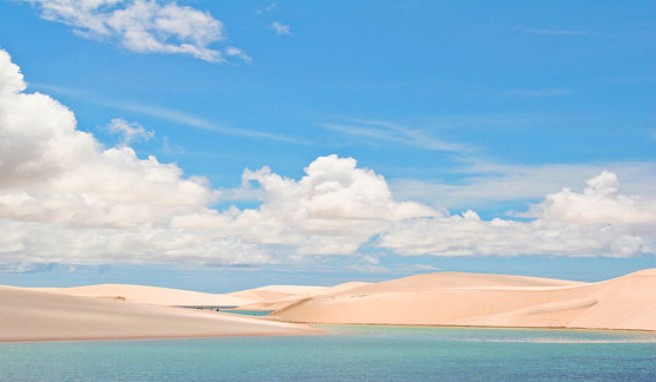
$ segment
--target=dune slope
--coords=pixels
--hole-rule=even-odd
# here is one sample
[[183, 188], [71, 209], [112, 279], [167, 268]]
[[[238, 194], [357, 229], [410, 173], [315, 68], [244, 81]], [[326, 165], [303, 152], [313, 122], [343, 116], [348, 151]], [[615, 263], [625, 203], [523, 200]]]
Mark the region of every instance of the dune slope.
[[227, 295], [232, 297], [252, 300], [252, 302], [261, 302], [303, 295], [313, 295], [325, 290], [329, 287], [315, 286], [285, 285], [269, 285], [261, 287], [229, 293]]
[[276, 310], [284, 308], [300, 300], [315, 296], [326, 295], [345, 291], [359, 287], [369, 285], [369, 283], [359, 282], [354, 281], [336, 285], [331, 287], [299, 287], [285, 286], [286, 293], [281, 293], [279, 286], [273, 285], [231, 294], [238, 296], [250, 296], [254, 298], [259, 298], [260, 300], [254, 303], [240, 306], [240, 309], [251, 310]]
[[0, 287], [0, 341], [31, 341], [109, 339], [188, 337], [254, 335], [275, 335], [308, 334], [317, 332], [304, 325], [296, 325], [196, 310], [72, 296], [8, 287]]
[[122, 300], [156, 305], [179, 306], [192, 306], [196, 305], [217, 306], [238, 306], [252, 303], [256, 301], [248, 298], [242, 298], [224, 294], [215, 294], [184, 290], [148, 286], [124, 284], [100, 284], [79, 287], [59, 288], [34, 288], [34, 290], [74, 296], [94, 297], [98, 298]]
[[557, 280], [510, 276], [469, 274], [463, 273], [439, 273], [419, 275], [361, 287], [342, 292], [306, 298], [273, 313], [278, 318], [285, 321], [323, 323], [350, 323], [481, 326], [510, 327], [557, 327], [568, 328], [656, 330], [656, 270], [647, 270], [603, 282], [589, 284]]

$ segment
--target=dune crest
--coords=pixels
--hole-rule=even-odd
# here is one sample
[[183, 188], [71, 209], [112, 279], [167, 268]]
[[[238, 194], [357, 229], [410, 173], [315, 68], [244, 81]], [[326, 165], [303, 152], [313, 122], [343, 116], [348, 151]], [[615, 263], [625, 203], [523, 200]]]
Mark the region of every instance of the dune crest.
[[240, 309], [251, 310], [276, 310], [284, 308], [300, 300], [315, 296], [323, 295], [340, 292], [364, 286], [370, 284], [362, 282], [353, 281], [340, 284], [331, 287], [301, 286], [284, 285], [286, 286], [273, 285], [232, 293], [228, 295], [232, 296], [258, 299], [258, 301], [250, 304], [240, 306]]
[[237, 306], [249, 304], [255, 302], [255, 300], [246, 298], [242, 298], [225, 294], [215, 294], [192, 291], [148, 286], [125, 284], [99, 284], [86, 286], [63, 288], [35, 288], [32, 290], [73, 296], [90, 297], [105, 299], [112, 299], [143, 303], [147, 304], [171, 306], [192, 306], [196, 305], [215, 306]]
[[377, 324], [519, 327], [656, 330], [656, 269], [648, 269], [599, 283], [585, 283], [551, 279], [510, 276], [446, 272], [417, 275], [359, 287], [344, 291], [309, 297], [275, 311], [272, 315], [283, 321], [313, 323], [344, 323]]

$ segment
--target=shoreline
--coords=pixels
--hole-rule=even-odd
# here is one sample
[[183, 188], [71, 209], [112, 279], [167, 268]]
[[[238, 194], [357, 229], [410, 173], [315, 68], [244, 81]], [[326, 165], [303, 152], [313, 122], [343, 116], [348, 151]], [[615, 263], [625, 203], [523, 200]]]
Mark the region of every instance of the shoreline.
[[[311, 325], [317, 325], [321, 327], [340, 326], [382, 327], [407, 328], [432, 329], [464, 329], [487, 330], [534, 330], [557, 331], [598, 332], [622, 332], [635, 333], [652, 334], [656, 336], [656, 330], [636, 329], [591, 328], [571, 327], [542, 327], [520, 326], [491, 326], [469, 325], [447, 325], [425, 324], [395, 324], [373, 323], [305, 323]], [[288, 323], [301, 324], [306, 322], [290, 322]]]
[[33, 339], [0, 339], [0, 344], [8, 344], [51, 343], [68, 343], [91, 342], [110, 342], [114, 341], [118, 342], [141, 341], [178, 340], [210, 339], [229, 338], [244, 338], [267, 337], [292, 337], [319, 336], [328, 334], [328, 331], [315, 328], [311, 328], [306, 331], [300, 329], [297, 334], [293, 332], [287, 333], [270, 333], [272, 334], [260, 333], [228, 334], [217, 334], [181, 335], [159, 336], [132, 336], [110, 337], [79, 337], [63, 338], [59, 339], [55, 338]]
[[[98, 337], [41, 338], [12, 339], [0, 339], [0, 344], [59, 343], [94, 342], [111, 342], [175, 340], [215, 339], [226, 338], [284, 337], [326, 336], [333, 333], [331, 327], [344, 328], [350, 327], [369, 328], [426, 329], [460, 329], [483, 330], [499, 330], [554, 331], [593, 333], [617, 333], [654, 335], [654, 342], [656, 342], [656, 331], [652, 330], [632, 329], [586, 328], [554, 327], [525, 327], [457, 325], [396, 324], [362, 323], [309, 323], [310, 327], [306, 329], [300, 329], [296, 332], [282, 333], [253, 333], [178, 335], [153, 336], [149, 335], [141, 336], [124, 336], [114, 337], [110, 336]], [[288, 324], [308, 324], [290, 322]]]

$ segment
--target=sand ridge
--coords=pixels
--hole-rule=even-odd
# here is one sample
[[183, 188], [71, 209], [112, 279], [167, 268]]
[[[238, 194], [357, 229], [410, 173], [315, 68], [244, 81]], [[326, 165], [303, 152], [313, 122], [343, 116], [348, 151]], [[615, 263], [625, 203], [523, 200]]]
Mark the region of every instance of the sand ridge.
[[341, 292], [306, 298], [274, 312], [273, 316], [283, 321], [315, 323], [338, 323], [471, 326], [611, 329], [656, 330], [656, 270], [651, 269], [597, 283], [586, 283], [526, 277], [445, 272], [418, 275], [365, 286]]
[[[648, 269], [610, 280], [592, 283], [529, 277], [449, 272], [422, 274], [376, 283], [351, 282], [329, 287], [274, 285], [221, 295], [146, 286], [109, 284], [70, 288], [49, 288], [42, 290], [0, 286], [0, 341], [34, 341], [144, 338], [315, 334], [320, 331], [298, 323], [379, 324], [457, 326], [656, 330], [656, 269]], [[233, 303], [243, 309], [276, 309], [271, 318], [262, 319], [166, 306], [161, 305], [229, 305]]]
[[138, 285], [124, 284], [99, 284], [95, 285], [63, 288], [34, 288], [32, 290], [74, 296], [91, 297], [129, 301], [155, 305], [176, 306], [193, 306], [197, 305], [212, 306], [237, 306], [249, 304], [255, 302], [255, 300], [246, 298], [241, 298], [225, 294], [214, 294], [194, 291]]
[[340, 284], [330, 287], [300, 287], [292, 288], [292, 286], [285, 286], [285, 293], [280, 293], [280, 286], [273, 285], [231, 294], [233, 296], [242, 296], [261, 299], [256, 302], [241, 306], [240, 309], [251, 310], [276, 310], [284, 308], [301, 300], [316, 296], [327, 295], [341, 292], [368, 285], [369, 283], [353, 281]]

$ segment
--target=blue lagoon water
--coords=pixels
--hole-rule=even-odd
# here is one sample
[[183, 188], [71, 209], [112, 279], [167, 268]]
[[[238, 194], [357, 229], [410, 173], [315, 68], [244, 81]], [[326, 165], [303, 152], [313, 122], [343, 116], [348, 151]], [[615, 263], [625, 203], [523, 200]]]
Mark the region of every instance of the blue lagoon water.
[[656, 382], [656, 335], [647, 333], [543, 330], [478, 329], [353, 326], [329, 326], [330, 334], [319, 336], [295, 337], [257, 337], [178, 340], [119, 341], [0, 344], [0, 380], [7, 381], [326, 381], [548, 381], [611, 381]]
[[222, 310], [222, 313], [227, 313], [240, 315], [255, 316], [266, 316], [273, 312], [272, 310], [250, 310], [234, 309], [230, 309], [228, 310]]

